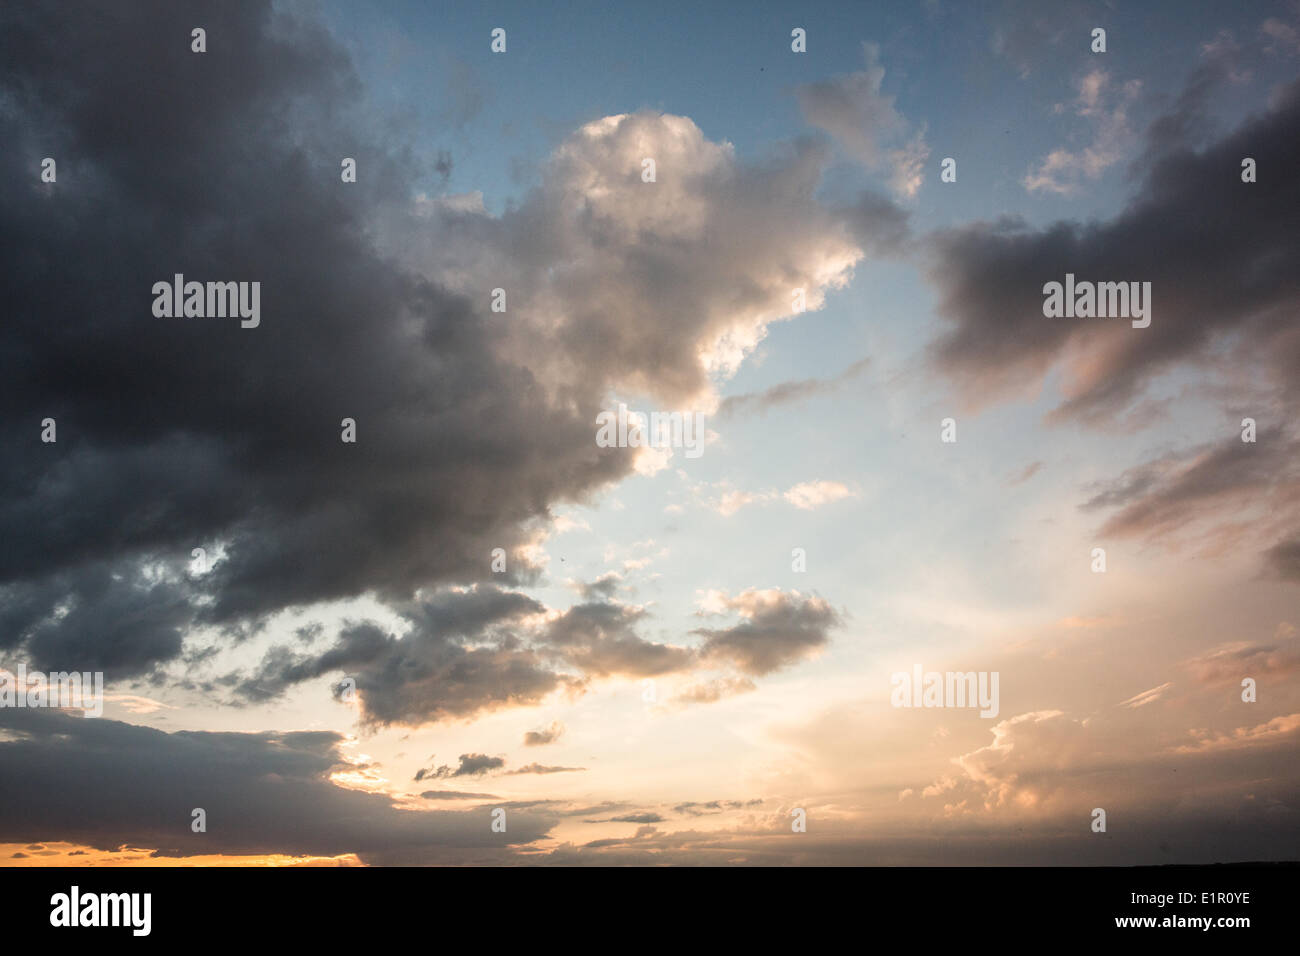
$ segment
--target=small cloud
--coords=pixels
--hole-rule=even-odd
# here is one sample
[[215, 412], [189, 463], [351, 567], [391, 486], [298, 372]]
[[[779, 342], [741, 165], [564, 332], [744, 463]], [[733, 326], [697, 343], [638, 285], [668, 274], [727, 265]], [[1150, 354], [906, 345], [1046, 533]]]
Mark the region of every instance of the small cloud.
[[545, 766], [535, 762], [508, 772], [508, 775], [539, 774], [550, 774], [568, 772], [579, 772], [584, 771], [588, 768], [582, 767]]
[[1172, 686], [1172, 682], [1167, 682], [1163, 684], [1134, 696], [1125, 701], [1121, 702], [1118, 706], [1134, 709], [1141, 707], [1160, 699], [1166, 690]]
[[437, 768], [426, 768], [419, 770], [414, 778], [417, 782], [426, 779], [459, 777], [464, 776], [479, 776], [504, 767], [505, 762], [503, 758], [474, 753], [460, 755], [458, 767], [454, 768], [444, 765]]
[[812, 510], [816, 508], [853, 495], [847, 486], [839, 482], [822, 480], [798, 484], [786, 491], [783, 496], [785, 500], [801, 510]]
[[1014, 487], [1026, 481], [1040, 471], [1043, 466], [1043, 461], [1035, 461], [1027, 466], [1021, 471], [1011, 478], [1007, 480], [1006, 485], [1009, 487]]
[[430, 790], [419, 793], [421, 798], [432, 800], [453, 800], [460, 799], [493, 800], [498, 799], [497, 795], [486, 793], [479, 793], [448, 790]]
[[1085, 146], [1074, 151], [1063, 146], [1053, 150], [1025, 175], [1022, 184], [1028, 192], [1048, 192], [1066, 196], [1075, 194], [1085, 182], [1094, 181], [1123, 157], [1126, 146], [1134, 140], [1128, 121], [1128, 109], [1142, 88], [1139, 81], [1131, 81], [1115, 88], [1105, 70], [1096, 69], [1086, 74], [1077, 84], [1078, 94], [1073, 106], [1074, 113], [1088, 121], [1092, 129], [1091, 141]]
[[738, 810], [761, 805], [763, 801], [759, 799], [753, 799], [748, 801], [726, 800], [716, 800], [704, 802], [691, 801], [678, 804], [673, 808], [674, 812], [691, 816], [699, 816], [716, 814], [731, 810]]
[[586, 823], [610, 823], [614, 822], [623, 823], [650, 824], [662, 822], [666, 819], [657, 813], [646, 812], [625, 815], [598, 820], [587, 820]]
[[547, 727], [537, 731], [528, 731], [524, 736], [524, 746], [539, 746], [553, 743], [561, 737], [565, 730], [564, 725], [558, 721], [554, 721]]
[[727, 677], [690, 685], [671, 699], [671, 703], [685, 704], [710, 703], [729, 697], [755, 690], [756, 686], [753, 681], [747, 678]]

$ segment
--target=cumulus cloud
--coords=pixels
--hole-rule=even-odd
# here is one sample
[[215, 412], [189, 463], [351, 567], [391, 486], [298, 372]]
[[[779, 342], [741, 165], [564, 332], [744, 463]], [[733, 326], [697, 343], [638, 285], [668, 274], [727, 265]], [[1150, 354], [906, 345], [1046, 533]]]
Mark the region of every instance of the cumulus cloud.
[[[344, 55], [319, 28], [255, 3], [214, 11], [208, 30], [226, 39], [197, 72], [172, 47], [152, 43], [136, 26], [147, 18], [158, 34], [188, 35], [191, 14], [171, 3], [102, 12], [93, 32], [48, 8], [7, 9], [3, 31], [5, 178], [27, 183], [29, 158], [49, 151], [75, 158], [52, 197], [24, 187], [0, 196], [0, 222], [44, 252], [27, 263], [9, 259], [1, 282], [14, 308], [0, 352], [10, 392], [5, 441], [26, 442], [25, 420], [56, 417], [60, 438], [39, 456], [9, 456], [1, 474], [0, 530], [12, 545], [0, 562], [0, 599], [8, 643], [26, 643], [36, 662], [102, 667], [112, 675], [131, 675], [176, 658], [190, 626], [256, 621], [281, 608], [375, 591], [382, 597], [408, 597], [416, 587], [482, 576], [491, 548], [517, 549], [550, 503], [625, 475], [627, 463], [592, 446], [590, 423], [601, 403], [595, 390], [561, 408], [540, 399], [532, 376], [498, 354], [474, 304], [377, 253], [371, 234], [375, 216], [401, 211], [413, 173], [382, 152], [358, 148], [358, 163], [371, 174], [340, 190], [335, 142], [383, 143], [358, 115], [357, 83]], [[148, 310], [151, 284], [179, 272], [191, 278], [260, 281], [262, 324], [251, 331], [216, 319], [156, 319]], [[225, 554], [206, 575], [189, 576], [183, 568], [196, 544]], [[343, 417], [358, 421], [358, 444], [339, 442]]]
[[[894, 236], [901, 214], [885, 200], [863, 209], [824, 207], [813, 197], [827, 161], [826, 150], [814, 142], [795, 141], [769, 161], [751, 167], [738, 161], [729, 143], [710, 141], [689, 118], [642, 110], [588, 122], [564, 141], [544, 165], [539, 186], [499, 218], [457, 213], [430, 206], [421, 228], [393, 236], [394, 253], [435, 273], [448, 287], [473, 297], [494, 286], [517, 291], [509, 307], [510, 320], [497, 326], [498, 346], [556, 396], [591, 389], [648, 395], [675, 407], [694, 402], [711, 408], [713, 383], [730, 375], [765, 336], [769, 324], [794, 316], [793, 291], [803, 288], [808, 309], [819, 309], [828, 290], [844, 286], [872, 236]], [[655, 159], [656, 181], [642, 182], [642, 159]]]
[[[6, 447], [33, 449], [0, 465], [0, 648], [24, 651], [38, 666], [104, 669], [113, 680], [179, 663], [196, 628], [238, 639], [258, 632], [279, 611], [370, 594], [407, 620], [404, 639], [371, 622], [355, 623], [319, 654], [278, 648], [238, 686], [241, 697], [263, 701], [327, 671], [353, 672], [368, 722], [419, 721], [532, 702], [593, 675], [662, 673], [687, 663], [685, 651], [632, 639], [629, 612], [589, 605], [556, 623], [547, 653], [510, 644], [499, 625], [480, 644], [455, 620], [432, 626], [414, 605], [444, 591], [444, 612], [478, 613], [476, 600], [517, 601], [463, 588], [487, 584], [492, 549], [510, 553], [506, 585], [535, 583], [544, 565], [537, 534], [563, 503], [578, 501], [634, 472], [631, 455], [594, 445], [594, 420], [616, 391], [639, 391], [668, 404], [712, 406], [714, 384], [733, 372], [775, 322], [793, 317], [791, 289], [805, 288], [809, 309], [847, 282], [870, 242], [891, 242], [905, 216], [878, 197], [841, 210], [816, 200], [828, 150], [803, 140], [752, 166], [683, 117], [646, 111], [594, 120], [563, 140], [542, 168], [539, 184], [500, 218], [487, 215], [480, 200], [412, 199], [431, 175], [394, 137], [375, 131], [347, 54], [320, 26], [264, 2], [214, 9], [206, 29], [224, 39], [196, 71], [189, 50], [151, 37], [189, 34], [192, 16], [180, 5], [152, 2], [97, 15], [94, 30], [47, 7], [5, 8], [0, 36], [3, 60], [0, 177], [33, 184], [32, 163], [51, 152], [62, 159], [57, 190], [23, 186], [0, 194], [0, 226], [32, 252], [6, 258], [0, 283], [10, 310], [0, 350]], [[180, 273], [193, 280], [260, 281], [263, 314], [256, 330], [215, 319], [155, 319], [149, 309], [151, 284]], [[357, 143], [358, 182], [339, 184], [338, 143]], [[48, 415], [58, 419], [58, 443], [40, 445], [30, 427]], [[204, 574], [190, 571], [190, 551], [200, 545], [218, 558]], [[508, 313], [491, 312], [488, 292], [507, 289]], [[641, 182], [641, 158], [657, 159], [657, 182]], [[340, 442], [341, 419], [357, 421], [357, 443]]]

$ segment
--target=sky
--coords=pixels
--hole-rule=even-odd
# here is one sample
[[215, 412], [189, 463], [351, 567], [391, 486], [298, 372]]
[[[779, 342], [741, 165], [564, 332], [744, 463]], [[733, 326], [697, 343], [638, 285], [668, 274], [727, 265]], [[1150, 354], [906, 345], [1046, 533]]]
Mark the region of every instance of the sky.
[[[0, 217], [8, 251], [1, 262], [0, 669], [104, 674], [103, 714], [0, 703], [0, 861], [8, 865], [1118, 865], [1296, 859], [1300, 848], [1300, 185], [1300, 3], [928, 3], [909, 4], [32, 3], [0, 12]], [[703, 447], [607, 447], [598, 416], [620, 407], [702, 417]], [[1149, 319], [1046, 315], [1045, 284], [1149, 282]], [[154, 284], [185, 281], [259, 283], [259, 317], [159, 315]], [[995, 707], [910, 706], [895, 675], [997, 675]]]

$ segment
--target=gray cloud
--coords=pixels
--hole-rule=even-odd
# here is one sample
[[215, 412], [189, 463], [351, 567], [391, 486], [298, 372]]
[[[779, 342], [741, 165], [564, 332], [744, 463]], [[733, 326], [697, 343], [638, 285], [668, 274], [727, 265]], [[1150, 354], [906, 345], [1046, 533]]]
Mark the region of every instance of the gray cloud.
[[742, 617], [740, 623], [724, 628], [700, 628], [692, 632], [706, 638], [700, 652], [704, 659], [728, 663], [747, 675], [760, 676], [790, 665], [822, 648], [828, 641], [830, 631], [842, 624], [841, 616], [822, 598], [791, 592], [750, 590], [724, 601], [726, 608]]
[[623, 577], [617, 572], [611, 571], [602, 575], [593, 581], [580, 583], [578, 590], [584, 601], [596, 601], [612, 599], [616, 594]]
[[456, 768], [445, 765], [434, 768], [423, 768], [416, 773], [414, 780], [418, 782], [425, 779], [448, 778], [467, 776], [481, 776], [491, 771], [504, 768], [505, 762], [503, 758], [479, 753], [460, 754]]
[[523, 742], [525, 746], [540, 746], [552, 743], [559, 739], [564, 734], [565, 726], [560, 721], [555, 721], [546, 727], [538, 731], [529, 731], [525, 733]]
[[795, 91], [800, 107], [808, 123], [831, 134], [849, 154], [869, 169], [887, 171], [892, 189], [905, 195], [914, 195], [921, 183], [921, 167], [929, 153], [922, 132], [915, 131], [894, 106], [894, 97], [881, 91], [885, 71], [879, 60], [879, 49], [875, 44], [863, 43], [866, 66], [864, 70], [801, 86]]
[[1218, 517], [1235, 507], [1240, 508], [1275, 497], [1286, 499], [1300, 486], [1300, 442], [1292, 442], [1276, 430], [1260, 431], [1257, 443], [1242, 442], [1236, 433], [1218, 443], [1165, 455], [1128, 470], [1115, 479], [1103, 483], [1085, 503], [1084, 509], [1119, 508], [1102, 527], [1102, 534], [1125, 535], [1158, 535], [1175, 531], [1205, 515], [1212, 504]]
[[497, 798], [494, 794], [446, 790], [429, 790], [420, 793], [420, 797], [425, 799], [440, 800], [471, 799], [483, 799], [492, 800]]
[[[52, 711], [0, 708], [0, 800], [7, 810], [0, 818], [0, 842], [66, 841], [109, 850], [125, 845], [156, 848], [162, 857], [214, 853], [320, 855], [358, 854], [364, 861], [378, 863], [501, 860], [508, 847], [533, 842], [546, 834], [557, 818], [537, 809], [512, 813], [507, 834], [491, 833], [491, 817], [484, 811], [425, 811], [398, 809], [387, 796], [339, 787], [329, 781], [329, 773], [349, 767], [340, 749], [343, 736], [329, 732], [261, 733], [162, 732], [105, 719], [86, 719]], [[192, 808], [205, 808], [209, 830], [201, 834], [190, 831]]]
[[[1259, 378], [1286, 396], [1300, 395], [1300, 337], [1290, 319], [1300, 301], [1300, 278], [1290, 264], [1300, 259], [1300, 237], [1290, 211], [1300, 206], [1300, 188], [1294, 176], [1269, 175], [1250, 185], [1240, 181], [1242, 157], [1254, 157], [1260, 169], [1289, 170], [1300, 158], [1300, 83], [1283, 90], [1274, 109], [1246, 120], [1237, 130], [1201, 150], [1170, 149], [1150, 159], [1136, 197], [1122, 214], [1102, 223], [1057, 222], [1038, 231], [1011, 217], [949, 230], [934, 237], [932, 277], [940, 292], [940, 311], [955, 324], [933, 347], [939, 370], [954, 377], [972, 405], [1037, 387], [1054, 363], [1070, 361], [1067, 399], [1053, 418], [1105, 423], [1132, 401], [1151, 378], [1178, 362], [1206, 361], [1211, 347], [1233, 333], [1263, 366]], [[1068, 271], [1082, 280], [1151, 281], [1153, 317], [1149, 328], [1134, 329], [1124, 320], [1047, 319], [1042, 315], [1043, 283], [1062, 280]], [[1195, 215], [1196, 229], [1187, 228], [1188, 214]]]
[[580, 767], [550, 766], [542, 765], [538, 763], [531, 763], [515, 770], [509, 771], [509, 775], [515, 775], [534, 774], [547, 775], [556, 773], [585, 771], [588, 768]]
[[685, 704], [712, 703], [731, 696], [756, 690], [754, 682], [747, 678], [725, 677], [692, 684], [674, 696], [671, 702]]
[[[688, 652], [635, 639], [627, 611], [575, 610], [557, 625], [546, 659], [494, 631], [483, 648], [420, 619], [415, 594], [487, 581], [492, 548], [511, 552], [507, 585], [537, 581], [524, 549], [558, 504], [578, 500], [630, 473], [632, 456], [594, 446], [593, 423], [611, 388], [641, 389], [664, 400], [691, 400], [735, 367], [775, 318], [789, 315], [791, 286], [806, 286], [813, 308], [824, 290], [847, 281], [876, 217], [891, 230], [901, 217], [883, 200], [850, 213], [821, 206], [813, 195], [827, 161], [825, 149], [805, 141], [751, 167], [684, 118], [646, 112], [597, 121], [569, 136], [543, 168], [540, 184], [500, 219], [457, 199], [414, 201], [423, 173], [400, 138], [371, 115], [348, 57], [320, 26], [258, 1], [205, 10], [210, 52], [196, 58], [185, 41], [195, 18], [186, 5], [158, 2], [98, 10], [92, 24], [44, 6], [6, 7], [0, 15], [0, 120], [3, 233], [25, 239], [0, 270], [0, 293], [10, 309], [0, 340], [0, 436], [16, 453], [0, 464], [0, 641], [46, 668], [102, 667], [111, 679], [151, 673], [185, 655], [184, 639], [196, 626], [214, 627], [232, 641], [254, 635], [280, 610], [371, 594], [410, 620], [415, 639], [402, 643], [373, 624], [356, 624], [320, 655], [277, 649], [238, 685], [242, 700], [264, 700], [330, 670], [355, 671], [367, 721], [378, 723], [470, 715], [481, 709], [529, 702], [586, 675], [662, 673], [688, 665]], [[151, 284], [181, 272], [190, 279], [260, 281], [263, 320], [256, 330], [218, 319], [156, 319], [149, 313]], [[661, 162], [653, 195], [636, 175], [647, 142]], [[501, 285], [511, 294], [509, 315], [490, 313], [486, 291]], [[222, 555], [205, 574], [188, 571], [192, 547]], [[39, 157], [59, 158], [58, 183], [37, 183]], [[358, 159], [358, 182], [340, 183], [340, 156]], [[38, 423], [58, 419], [58, 443], [39, 443]], [[342, 418], [357, 420], [358, 442], [339, 441]], [[447, 601], [473, 615], [473, 597]]]
[[[26, 642], [38, 665], [103, 666], [122, 677], [176, 658], [190, 624], [236, 625], [290, 606], [376, 591], [381, 598], [408, 599], [417, 587], [484, 576], [492, 547], [514, 550], [526, 540], [525, 522], [547, 517], [548, 505], [620, 477], [630, 464], [593, 446], [590, 424], [600, 406], [600, 388], [570, 392], [564, 408], [540, 401], [532, 375], [496, 353], [479, 307], [376, 253], [370, 231], [375, 216], [405, 215], [411, 175], [393, 157], [356, 143], [376, 142], [358, 111], [358, 84], [344, 55], [319, 28], [253, 2], [205, 12], [212, 48], [203, 58], [152, 37], [187, 37], [193, 16], [181, 5], [154, 2], [145, 9], [101, 10], [93, 31], [49, 7], [6, 8], [0, 44], [5, 63], [2, 176], [12, 183], [34, 183], [33, 156], [59, 157], [59, 182], [49, 191], [23, 186], [0, 195], [0, 223], [41, 255], [7, 259], [0, 286], [12, 312], [3, 334], [4, 440], [35, 453], [7, 457], [1, 473], [0, 531], [9, 544], [0, 560], [0, 593], [10, 644]], [[215, 319], [161, 320], [150, 315], [150, 285], [173, 274], [262, 282], [262, 325], [253, 331]], [[206, 576], [186, 575], [191, 547], [219, 545], [226, 555]], [[32, 443], [33, 425], [48, 415], [58, 420], [58, 444]], [[355, 153], [362, 174], [355, 185], [338, 181], [341, 149]], [[339, 442], [341, 418], [357, 419], [358, 444]], [[531, 569], [517, 556], [510, 579], [525, 580]], [[143, 627], [123, 627], [148, 606]]]
[[990, 46], [995, 53], [1006, 58], [1016, 69], [1022, 79], [1028, 78], [1031, 73], [1047, 65], [1058, 66], [1064, 53], [1072, 47], [1081, 56], [1090, 50], [1092, 28], [1107, 22], [1098, 3], [1076, 2], [1049, 9], [1031, 0], [1004, 0], [1000, 5], [989, 8]]
[[646, 641], [636, 634], [634, 626], [647, 615], [643, 609], [614, 603], [586, 603], [573, 606], [549, 624], [544, 639], [553, 656], [589, 674], [597, 676], [622, 675], [638, 677], [653, 676], [688, 669], [695, 664], [695, 653], [687, 648]]
[[[370, 725], [419, 724], [449, 717], [462, 717], [506, 706], [535, 703], [572, 679], [555, 671], [536, 651], [520, 645], [513, 635], [521, 620], [544, 609], [543, 605], [522, 594], [487, 586], [444, 592], [400, 604], [400, 612], [410, 627], [404, 635], [394, 635], [372, 621], [344, 626], [333, 645], [313, 654], [291, 646], [272, 646], [252, 675], [232, 675], [237, 696], [255, 702], [273, 699], [298, 683], [338, 673], [354, 682], [362, 721]], [[335, 686], [336, 697], [343, 694], [344, 684]]]
[[[1232, 523], [1245, 521], [1260, 535], [1275, 539], [1278, 523], [1300, 521], [1300, 443], [1275, 427], [1258, 431], [1256, 442], [1242, 442], [1235, 432], [1221, 442], [1156, 457], [1092, 488], [1092, 496], [1081, 506], [1088, 511], [1114, 510], [1099, 529], [1102, 535], [1159, 539], [1232, 530]], [[1300, 581], [1295, 562], [1295, 541], [1284, 537], [1262, 554], [1267, 571], [1284, 580]], [[1256, 514], [1262, 504], [1266, 509], [1266, 518]]]
[[783, 382], [759, 392], [729, 396], [723, 400], [719, 408], [719, 414], [725, 416], [744, 414], [756, 411], [764, 412], [773, 407], [832, 392], [842, 385], [860, 376], [870, 365], [870, 358], [865, 358], [855, 362], [836, 375], [826, 379], [807, 379]]
[[658, 813], [648, 812], [636, 813], [596, 820], [587, 820], [586, 823], [603, 823], [614, 822], [644, 824], [649, 824], [663, 822], [665, 818]]
[[704, 802], [690, 801], [679, 804], [673, 807], [674, 812], [691, 816], [711, 815], [729, 810], [736, 810], [759, 806], [764, 802], [760, 799], [753, 799], [748, 801], [724, 800], [716, 800]]
[[[354, 682], [362, 723], [373, 726], [396, 724], [416, 725], [508, 707], [537, 704], [552, 691], [564, 688], [578, 693], [590, 677], [651, 676], [690, 669], [699, 663], [694, 649], [646, 641], [635, 632], [646, 611], [617, 603], [577, 604], [543, 624], [526, 620], [547, 610], [544, 605], [522, 594], [489, 586], [477, 586], [401, 603], [398, 610], [409, 628], [399, 636], [370, 620], [345, 626], [332, 646], [311, 654], [293, 646], [273, 646], [252, 674], [227, 676], [239, 698], [256, 702], [272, 699], [298, 683], [338, 673]], [[335, 696], [342, 698], [346, 684], [335, 684]]]
[[1279, 577], [1285, 580], [1300, 583], [1300, 535], [1294, 535], [1288, 539], [1281, 541], [1266, 552], [1265, 556], [1271, 570]]

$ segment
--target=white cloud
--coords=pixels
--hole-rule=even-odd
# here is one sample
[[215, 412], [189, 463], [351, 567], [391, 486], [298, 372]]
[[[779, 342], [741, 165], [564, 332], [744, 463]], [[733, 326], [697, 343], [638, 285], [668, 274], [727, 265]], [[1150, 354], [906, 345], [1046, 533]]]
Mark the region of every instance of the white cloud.
[[[1141, 82], [1135, 80], [1116, 87], [1104, 70], [1096, 69], [1083, 76], [1077, 84], [1078, 95], [1071, 107], [1076, 115], [1087, 120], [1091, 133], [1091, 141], [1080, 149], [1056, 148], [1028, 171], [1021, 184], [1030, 192], [1049, 192], [1067, 196], [1075, 194], [1085, 182], [1096, 180], [1110, 167], [1122, 159], [1127, 148], [1134, 140], [1129, 124], [1127, 110], [1140, 92]], [[1063, 104], [1057, 104], [1057, 113], [1068, 108]]]
[[853, 492], [845, 485], [839, 482], [821, 480], [798, 484], [786, 491], [783, 496], [786, 501], [803, 510], [811, 510], [832, 502], [853, 496]]

